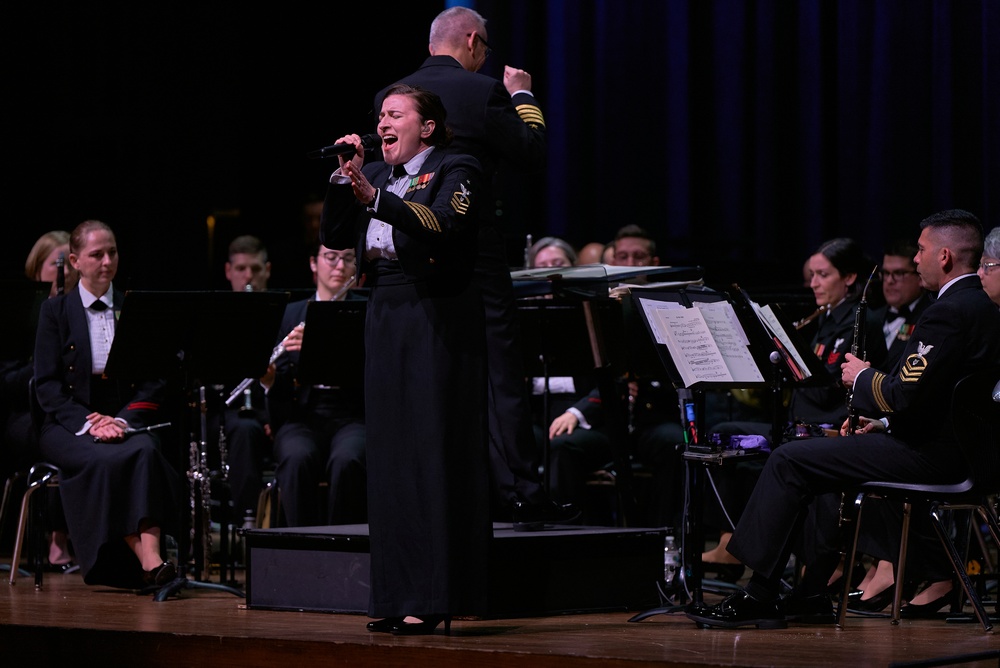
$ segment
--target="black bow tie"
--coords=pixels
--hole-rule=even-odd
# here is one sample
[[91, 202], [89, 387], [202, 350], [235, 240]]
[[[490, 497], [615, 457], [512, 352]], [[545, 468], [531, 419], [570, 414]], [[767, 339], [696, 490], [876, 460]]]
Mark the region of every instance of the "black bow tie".
[[108, 308], [107, 304], [102, 301], [98, 299], [93, 302], [90, 306], [91, 309], [100, 312], [105, 310]]
[[392, 169], [392, 177], [397, 178], [408, 176], [404, 164], [400, 164], [398, 165], [394, 165]]

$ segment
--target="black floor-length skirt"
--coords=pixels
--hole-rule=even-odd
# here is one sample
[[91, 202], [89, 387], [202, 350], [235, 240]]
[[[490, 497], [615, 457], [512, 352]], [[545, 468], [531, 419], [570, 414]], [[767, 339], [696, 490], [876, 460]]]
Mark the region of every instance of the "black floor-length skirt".
[[472, 284], [406, 282], [391, 263], [378, 263], [368, 283], [372, 288], [367, 309], [365, 379], [369, 522], [371, 546], [371, 617], [442, 614], [479, 615], [486, 614], [487, 564], [492, 528], [489, 512], [489, 496], [483, 308]]
[[125, 536], [138, 532], [141, 521], [146, 520], [159, 525], [162, 533], [176, 536], [182, 488], [180, 475], [162, 454], [156, 437], [147, 433], [134, 434], [122, 443], [95, 443], [89, 434], [75, 435], [59, 425], [48, 425], [41, 434], [40, 447], [46, 460], [58, 466], [61, 472], [59, 488], [75, 559], [87, 584], [120, 587], [141, 587], [141, 564], [124, 540]]

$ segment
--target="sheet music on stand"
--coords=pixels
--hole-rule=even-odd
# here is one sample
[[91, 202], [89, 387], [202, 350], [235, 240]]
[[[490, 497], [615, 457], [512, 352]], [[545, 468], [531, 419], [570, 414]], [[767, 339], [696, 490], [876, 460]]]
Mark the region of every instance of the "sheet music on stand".
[[798, 385], [826, 384], [832, 381], [829, 372], [804, 341], [778, 306], [766, 304], [760, 305], [750, 297], [748, 293], [735, 283], [730, 295], [738, 310], [750, 311], [755, 315], [770, 338], [775, 350], [780, 356], [788, 375], [788, 379]]
[[676, 387], [690, 389], [719, 389], [729, 387], [757, 387], [766, 385], [768, 380], [762, 370], [769, 367], [772, 347], [764, 342], [762, 326], [739, 316], [723, 292], [692, 286], [673, 289], [651, 288], [633, 288], [629, 294], [635, 311], [639, 313], [666, 369]]

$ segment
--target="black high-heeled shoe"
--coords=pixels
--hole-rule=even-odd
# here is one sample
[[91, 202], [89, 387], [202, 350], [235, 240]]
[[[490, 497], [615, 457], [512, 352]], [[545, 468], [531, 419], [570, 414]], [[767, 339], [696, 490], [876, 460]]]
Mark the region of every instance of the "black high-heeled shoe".
[[403, 617], [389, 617], [388, 618], [377, 620], [367, 623], [366, 627], [369, 632], [383, 632], [388, 633], [392, 632], [393, 627], [403, 622]]
[[895, 591], [895, 584], [878, 593], [868, 599], [863, 599], [859, 596], [852, 602], [849, 595], [849, 602], [848, 609], [857, 611], [868, 612], [880, 612], [893, 602]]
[[941, 608], [950, 603], [954, 593], [953, 589], [942, 596], [934, 600], [924, 604], [908, 604], [900, 608], [900, 619], [936, 619], [941, 616], [940, 612]]
[[864, 590], [858, 589], [854, 589], [848, 592], [848, 608], [854, 607], [854, 604], [861, 600]]
[[147, 587], [160, 587], [173, 581], [177, 576], [176, 566], [171, 562], [167, 561], [150, 571], [143, 571], [142, 578], [143, 584]]
[[745, 572], [745, 566], [740, 563], [733, 564], [727, 563], [702, 561], [702, 569], [704, 574], [714, 573], [719, 581], [734, 584], [738, 582]]
[[394, 635], [428, 635], [433, 634], [438, 625], [443, 621], [445, 635], [450, 635], [451, 615], [427, 615], [420, 618], [423, 621], [408, 623], [402, 620], [392, 627], [391, 632]]

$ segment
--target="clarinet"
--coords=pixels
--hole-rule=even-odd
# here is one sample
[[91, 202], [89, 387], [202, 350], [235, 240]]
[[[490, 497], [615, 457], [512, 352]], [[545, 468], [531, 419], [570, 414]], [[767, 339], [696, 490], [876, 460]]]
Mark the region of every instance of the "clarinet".
[[[207, 431], [207, 407], [205, 387], [201, 386], [199, 390], [199, 399], [201, 442], [193, 438], [190, 444], [189, 454], [190, 506], [191, 521], [189, 531], [190, 545], [198, 545], [196, 529], [200, 524], [202, 531], [202, 539], [200, 543], [202, 550], [200, 557], [192, 550], [195, 557], [196, 579], [206, 581], [208, 580], [212, 543], [211, 538], [210, 509], [211, 485], [207, 461], [207, 443], [205, 439]], [[199, 560], [201, 568], [197, 569]]]
[[[865, 325], [867, 306], [867, 296], [869, 287], [878, 269], [876, 264], [864, 288], [855, 316], [851, 353], [860, 359], [866, 360], [866, 343], [867, 329]], [[860, 424], [860, 420], [857, 410], [853, 406], [853, 388], [847, 388], [848, 427], [847, 435], [855, 434]], [[847, 521], [844, 513], [846, 501], [846, 493], [842, 491], [838, 512], [838, 526], [843, 526]]]
[[65, 254], [60, 253], [56, 261], [57, 273], [56, 285], [57, 289], [56, 294], [61, 295], [65, 293]]
[[[867, 329], [865, 325], [867, 306], [867, 296], [870, 285], [879, 267], [875, 266], [864, 288], [855, 316], [851, 353], [862, 360], [866, 360], [866, 341]], [[852, 406], [853, 392], [852, 388], [848, 388], [847, 393], [848, 423], [848, 434], [854, 434], [858, 428], [860, 419], [857, 410]]]

